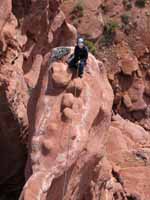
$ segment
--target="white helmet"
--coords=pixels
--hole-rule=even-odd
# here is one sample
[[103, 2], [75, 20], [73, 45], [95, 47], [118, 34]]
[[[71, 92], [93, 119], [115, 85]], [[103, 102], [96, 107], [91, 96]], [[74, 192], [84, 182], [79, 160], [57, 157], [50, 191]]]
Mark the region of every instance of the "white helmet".
[[79, 38], [78, 40], [78, 44], [84, 44], [84, 39], [83, 38]]

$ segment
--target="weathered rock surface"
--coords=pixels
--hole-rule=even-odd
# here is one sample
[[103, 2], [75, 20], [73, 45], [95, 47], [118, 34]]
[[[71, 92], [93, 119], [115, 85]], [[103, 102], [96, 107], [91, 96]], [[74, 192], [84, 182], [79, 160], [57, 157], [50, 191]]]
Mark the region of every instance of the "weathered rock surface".
[[[49, 67], [49, 74], [46, 70], [43, 80], [41, 93], [37, 105], [35, 119], [35, 131], [32, 133], [30, 157], [32, 164], [27, 166], [27, 168], [32, 168], [33, 173], [26, 184], [22, 194], [21, 199], [38, 199], [38, 195], [40, 199], [61, 199], [63, 194], [67, 200], [70, 192], [69, 188], [70, 186], [69, 182], [72, 181], [72, 178], [68, 179], [70, 175], [76, 173], [76, 167], [75, 163], [81, 162], [80, 159], [85, 160], [82, 164], [82, 168], [86, 167], [86, 165], [89, 165], [89, 170], [93, 170], [92, 165], [97, 163], [99, 159], [99, 154], [106, 139], [111, 118], [111, 110], [113, 99], [113, 94], [107, 79], [105, 71], [100, 71], [98, 61], [90, 54], [87, 68], [90, 74], [86, 73], [83, 79], [70, 79], [70, 84], [66, 85], [66, 88], [61, 88], [60, 93], [57, 88], [60, 81], [64, 79], [61, 83], [65, 82], [65, 74], [62, 79], [56, 79], [53, 84], [53, 77], [56, 70], [63, 69], [66, 74], [70, 73], [66, 67], [63, 68], [64, 63], [58, 62], [52, 62]], [[74, 104], [81, 101], [82, 99], [83, 103], [79, 109], [73, 110]], [[75, 91], [81, 83], [82, 81], [80, 96], [77, 97]], [[60, 189], [56, 195], [54, 191], [57, 186], [56, 182], [58, 182]], [[83, 180], [79, 179], [75, 186], [79, 188]], [[71, 85], [76, 89], [68, 93], [68, 89]], [[64, 101], [65, 108], [61, 109], [61, 105]], [[56, 129], [52, 130], [53, 124], [56, 124]], [[71, 98], [76, 98], [76, 101], [72, 102]], [[80, 196], [85, 196], [84, 192], [81, 192]], [[68, 95], [68, 102], [65, 100]], [[86, 172], [88, 176], [88, 171]]]
[[1, 148], [0, 155], [2, 159], [0, 170], [0, 199], [17, 199], [21, 191], [25, 181], [24, 176], [24, 170], [26, 159], [26, 153], [27, 155], [26, 146], [21, 142], [27, 135], [28, 129], [27, 105], [29, 97], [28, 90], [24, 79], [22, 67], [23, 61], [23, 57], [21, 53], [21, 48], [16, 38], [17, 33], [16, 29], [17, 25], [17, 20], [11, 12], [11, 1], [1, 1], [0, 6], [0, 70], [0, 131], [0, 146]]
[[[91, 0], [75, 1], [69, 0], [64, 2], [62, 6], [64, 14], [60, 8], [61, 0], [1, 0], [0, 5], [0, 135], [1, 158], [0, 177], [0, 200], [17, 200], [22, 189], [20, 199], [58, 200], [62, 198], [66, 200], [146, 200], [150, 199], [149, 183], [150, 147], [150, 75], [149, 64], [150, 54], [149, 11], [150, 5], [147, 0], [145, 7], [141, 8], [137, 7], [134, 1], [130, 1], [128, 5], [124, 5], [122, 0], [114, 1]], [[74, 46], [77, 36], [77, 30], [66, 21], [66, 17], [70, 22], [76, 26], [79, 33], [91, 41], [92, 48], [97, 48], [96, 56], [105, 63], [100, 62], [90, 54], [83, 79], [77, 78], [75, 71], [71, 71], [66, 63], [70, 49], [64, 46]], [[113, 31], [113, 38], [104, 37], [106, 26], [111, 25], [109, 30]], [[59, 54], [53, 56], [52, 48], [62, 46], [64, 48], [55, 48]], [[103, 46], [104, 39], [112, 44]], [[108, 78], [112, 86], [112, 90], [108, 80]]]
[[136, 56], [133, 55], [133, 51], [132, 53], [128, 46], [125, 42], [121, 42], [123, 43], [118, 44], [116, 48], [117, 54], [118, 60], [119, 58], [118, 64], [120, 67], [123, 73], [127, 75], [132, 75], [133, 72], [138, 70], [139, 66], [138, 65], [138, 61], [136, 57]]
[[149, 171], [150, 158], [149, 157], [149, 148], [148, 148], [150, 140], [150, 136], [148, 132], [147, 132], [142, 128], [138, 125], [136, 125], [127, 120], [122, 119], [120, 116], [114, 116], [112, 124], [110, 128], [110, 133], [106, 147], [107, 154], [107, 158], [111, 163], [112, 168], [110, 168], [111, 174], [111, 179], [106, 183], [106, 187], [104, 187], [105, 192], [108, 193], [109, 198], [120, 199], [140, 199], [145, 200], [150, 198], [150, 194], [148, 188], [150, 187], [148, 179]]
[[[21, 189], [25, 182], [24, 174], [24, 170], [27, 157], [27, 149], [25, 143], [27, 143], [29, 133], [28, 129], [30, 125], [30, 120], [33, 120], [28, 115], [30, 112], [30, 97], [32, 96], [33, 90], [36, 86], [42, 70], [41, 67], [43, 60], [43, 56], [54, 46], [60, 43], [63, 45], [73, 45], [76, 39], [76, 31], [74, 27], [66, 22], [65, 17], [61, 10], [59, 8], [60, 1], [56, 2], [57, 1], [27, 1], [8, 0], [0, 2], [0, 120], [0, 127], [1, 131], [0, 138], [1, 154], [2, 162], [0, 170], [0, 199], [18, 199]], [[68, 36], [68, 41], [64, 38]], [[62, 40], [59, 36], [62, 35]]]
[[[95, 40], [99, 38], [101, 35], [103, 31], [104, 21], [102, 15], [102, 14], [100, 11], [100, 6], [102, 2], [102, 0], [96, 0], [92, 2], [93, 1], [88, 0], [84, 1], [80, 1], [76, 0], [74, 1], [70, 0], [65, 2], [64, 3], [62, 7], [63, 10], [66, 15], [67, 19], [75, 25], [78, 31], [81, 35], [86, 35], [86, 38], [89, 39]], [[89, 19], [90, 17], [90, 21]]]

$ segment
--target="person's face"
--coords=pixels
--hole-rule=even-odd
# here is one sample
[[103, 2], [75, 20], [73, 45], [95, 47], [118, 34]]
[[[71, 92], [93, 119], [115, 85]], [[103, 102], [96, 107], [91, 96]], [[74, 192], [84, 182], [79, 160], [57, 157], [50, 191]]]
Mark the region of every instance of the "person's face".
[[83, 48], [84, 46], [84, 44], [82, 43], [78, 43], [79, 48]]

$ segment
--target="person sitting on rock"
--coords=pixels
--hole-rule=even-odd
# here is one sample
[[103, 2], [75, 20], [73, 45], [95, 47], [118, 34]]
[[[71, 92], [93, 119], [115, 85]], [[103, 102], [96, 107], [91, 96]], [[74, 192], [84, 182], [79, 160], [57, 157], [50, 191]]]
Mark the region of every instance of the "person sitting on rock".
[[79, 38], [76, 46], [75, 47], [74, 53], [73, 57], [69, 63], [69, 67], [72, 68], [74, 68], [78, 70], [78, 75], [81, 79], [82, 78], [84, 70], [84, 68], [86, 64], [88, 57], [88, 49], [85, 45], [84, 40], [83, 38]]

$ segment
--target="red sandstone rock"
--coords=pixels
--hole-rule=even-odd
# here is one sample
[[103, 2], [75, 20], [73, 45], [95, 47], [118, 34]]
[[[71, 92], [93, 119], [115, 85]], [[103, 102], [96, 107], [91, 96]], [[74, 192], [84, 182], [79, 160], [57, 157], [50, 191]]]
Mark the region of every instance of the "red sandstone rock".
[[131, 72], [137, 71], [139, 67], [138, 65], [138, 61], [137, 59], [129, 49], [128, 45], [124, 42], [123, 42], [117, 46], [117, 55], [119, 58], [119, 65], [124, 74], [130, 75], [133, 73]]
[[[68, 87], [54, 98], [53, 94], [58, 89], [56, 88], [53, 90], [49, 88], [49, 95], [47, 98], [42, 91], [38, 104], [37, 109], [35, 131], [33, 135], [37, 142], [38, 138], [42, 137], [44, 147], [45, 151], [43, 151], [40, 146], [40, 143], [35, 144], [39, 146], [33, 158], [39, 156], [38, 161], [34, 160], [34, 166], [31, 166], [33, 170], [33, 174], [27, 182], [22, 195], [25, 200], [28, 193], [28, 199], [32, 199], [32, 195], [36, 198], [35, 194], [41, 198], [47, 199], [46, 194], [52, 198], [60, 199], [62, 195], [63, 184], [64, 180], [61, 184], [59, 194], [53, 197], [54, 193], [49, 191], [53, 190], [56, 178], [60, 181], [62, 175], [64, 178], [65, 171], [71, 170], [71, 166], [73, 166], [75, 162], [78, 162], [78, 155], [84, 153], [84, 149], [88, 147], [88, 153], [85, 155], [93, 159], [99, 151], [103, 143], [97, 144], [97, 150], [93, 148], [96, 144], [99, 136], [102, 142], [105, 138], [107, 134], [105, 127], [105, 121], [106, 119], [110, 121], [111, 113], [110, 111], [113, 98], [112, 92], [107, 80], [106, 74], [99, 72], [98, 63], [94, 57], [90, 56], [90, 63], [87, 67], [93, 72], [93, 76], [85, 74], [83, 79], [74, 79], [70, 85], [78, 88], [82, 88], [82, 92], [80, 93], [80, 97], [84, 102], [81, 108], [76, 113], [70, 108], [66, 108], [62, 110], [62, 114], [60, 109], [62, 98], [66, 97], [71, 95], [65, 94], [68, 90]], [[58, 126], [57, 130], [52, 133], [48, 132], [49, 128], [53, 122], [57, 122]], [[43, 90], [48, 87], [49, 82], [43, 80]], [[101, 127], [101, 134], [95, 127], [98, 122], [100, 122], [99, 126]], [[68, 140], [70, 141], [69, 154], [67, 159]], [[60, 62], [54, 63], [58, 68], [62, 66]], [[48, 73], [45, 73], [44, 79], [47, 80]], [[65, 121], [60, 117], [63, 114], [66, 120]], [[56, 73], [57, 69], [55, 69], [50, 73]], [[105, 113], [101, 116], [100, 116], [99, 112]], [[62, 80], [65, 80], [65, 76], [62, 76]], [[92, 145], [90, 141], [96, 141]], [[103, 84], [98, 84], [101, 80]], [[32, 139], [32, 145], [34, 145], [34, 141]], [[83, 85], [79, 82], [84, 82], [84, 85]], [[47, 152], [47, 156], [45, 157], [45, 152]], [[68, 73], [66, 68], [63, 69]], [[96, 100], [101, 97], [100, 101]], [[40, 190], [44, 191], [41, 194]], [[75, 95], [74, 91], [72, 95]], [[90, 134], [90, 128], [92, 131]], [[105, 88], [107, 89], [107, 94]], [[87, 145], [87, 140], [89, 144]], [[67, 167], [66, 162], [68, 162]], [[35, 179], [35, 174], [37, 174]]]
[[[32, 96], [33, 88], [37, 86], [39, 78], [43, 69], [41, 65], [43, 60], [43, 55], [50, 51], [47, 34], [48, 35], [47, 28], [50, 28], [50, 22], [53, 29], [54, 38], [51, 40], [52, 46], [59, 42], [70, 45], [75, 43], [76, 37], [76, 31], [74, 27], [68, 24], [62, 16], [62, 12], [58, 10], [60, 2], [56, 6], [56, 1], [50, 1], [46, 4], [43, 2], [32, 2], [32, 6], [29, 1], [23, 1], [13, 0], [13, 11], [17, 17], [17, 19], [12, 13], [12, 1], [6, 0], [8, 1], [1, 1], [0, 6], [0, 54], [1, 58], [0, 69], [0, 85], [1, 89], [0, 91], [1, 95], [0, 103], [1, 133], [0, 137], [2, 150], [1, 153], [1, 157], [3, 161], [1, 167], [0, 182], [1, 186], [0, 191], [0, 199], [4, 199], [17, 198], [24, 183], [24, 172], [27, 150], [21, 141], [27, 142], [29, 121], [32, 121], [34, 112], [34, 108], [33, 104], [36, 105], [36, 97], [29, 99]], [[48, 8], [48, 4], [50, 4], [50, 12], [55, 15], [50, 17], [50, 14], [46, 19], [46, 14], [49, 9], [44, 8]], [[38, 160], [38, 156], [31, 155], [35, 163]], [[58, 19], [60, 26], [54, 26], [55, 19]], [[32, 116], [27, 117], [27, 112], [32, 114]], [[54, 126], [51, 125], [51, 128], [54, 132]], [[60, 32], [63, 36], [61, 41]], [[68, 39], [66, 43], [65, 34]], [[61, 30], [65, 32], [62, 34]]]
[[[111, 197], [114, 195], [119, 195], [119, 192], [121, 192], [125, 199], [131, 197], [138, 199], [144, 199], [149, 198], [149, 193], [146, 188], [149, 187], [149, 182], [147, 178], [146, 178], [149, 172], [145, 163], [149, 162], [147, 158], [148, 152], [144, 147], [140, 151], [140, 143], [149, 143], [149, 134], [140, 127], [128, 121], [124, 120], [117, 116], [113, 119], [116, 121], [112, 122], [112, 126], [110, 129], [110, 133], [106, 147], [108, 158], [113, 164], [113, 172], [111, 176], [115, 178], [115, 182], [120, 184], [120, 189], [115, 187], [114, 182], [113, 182], [111, 187], [108, 192]], [[147, 187], [142, 187], [143, 180]], [[140, 169], [140, 174], [139, 172]], [[120, 198], [122, 197], [117, 197]]]
[[62, 117], [64, 121], [70, 121], [70, 122], [75, 118], [75, 114], [73, 110], [69, 108], [65, 108], [62, 113]]
[[[76, 29], [66, 21], [65, 16], [59, 7], [61, 0], [37, 1], [29, 0], [23, 1], [13, 0], [13, 15], [11, 9], [11, 0], [2, 0], [0, 6], [0, 54], [1, 58], [0, 69], [0, 130], [1, 152], [0, 199], [8, 199], [13, 198], [12, 190], [15, 195], [21, 190], [24, 182], [25, 149], [20, 140], [29, 135], [28, 152], [29, 156], [26, 169], [27, 182], [22, 192], [20, 199], [46, 199], [61, 200], [64, 191], [64, 199], [81, 200], [85, 199], [102, 200], [122, 199], [146, 200], [150, 199], [149, 185], [150, 145], [149, 130], [150, 132], [149, 121], [150, 114], [149, 103], [149, 54], [150, 42], [148, 16], [148, 4], [141, 10], [132, 4], [132, 9], [127, 12], [131, 15], [129, 24], [124, 27], [120, 16], [126, 12], [122, 1], [85, 1], [83, 17], [78, 21], [78, 32], [95, 42], [99, 59], [105, 62], [105, 66], [90, 54], [83, 79], [74, 78], [63, 59], [53, 64], [49, 62], [52, 48], [61, 45], [74, 45], [77, 37]], [[113, 46], [99, 49], [99, 45], [104, 25], [108, 20], [117, 21], [120, 27], [117, 31]], [[66, 15], [76, 3], [69, 0], [63, 7]], [[115, 97], [114, 102], [111, 87], [107, 79], [106, 70], [114, 91]], [[120, 113], [122, 117], [113, 114], [111, 122], [112, 103], [116, 113]], [[68, 140], [70, 140], [69, 147], [69, 154], [67, 154]], [[67, 176], [66, 187], [64, 187], [64, 180]], [[67, 120], [63, 120], [64, 113]], [[30, 125], [30, 134], [27, 132]]]
[[16, 30], [17, 24], [17, 20], [11, 12], [11, 1], [1, 1], [0, 6], [0, 41], [1, 45], [0, 49], [1, 53], [0, 72], [0, 126], [1, 132], [0, 137], [1, 145], [0, 143], [1, 149], [0, 155], [2, 160], [0, 171], [0, 199], [8, 199], [16, 197], [17, 199], [24, 183], [24, 171], [26, 159], [26, 148], [22, 141], [27, 141], [28, 131], [28, 126], [29, 126], [27, 114], [27, 107], [29, 96], [27, 87], [25, 82], [22, 68], [23, 62], [23, 55], [22, 57], [20, 46], [16, 38], [17, 31]]
[[71, 75], [72, 77], [71, 73], [69, 73], [67, 72], [68, 68], [68, 65], [63, 63], [58, 62], [54, 62], [51, 67], [50, 69], [52, 72], [52, 81], [54, 85], [53, 87], [56, 88], [56, 87], [60, 88], [58, 87], [63, 87], [67, 86], [70, 80], [71, 80]]
[[132, 83], [130, 90], [129, 88], [128, 93], [131, 99], [132, 103], [132, 107], [129, 109], [133, 111], [144, 110], [147, 106], [143, 98], [144, 88], [144, 84], [142, 79], [136, 79], [134, 80], [133, 81], [133, 85]]
[[40, 72], [43, 59], [42, 55], [36, 55], [34, 61], [32, 65], [32, 67], [30, 71], [30, 72], [25, 75], [25, 79], [28, 86], [28, 87], [33, 88], [35, 87], [38, 81], [39, 76]]
[[74, 103], [75, 98], [74, 98], [73, 94], [69, 93], [68, 93], [64, 95], [62, 101], [62, 107], [68, 107], [72, 108], [72, 107]]
[[74, 79], [68, 87], [68, 91], [73, 93], [73, 95], [74, 93], [76, 97], [80, 96], [81, 93], [83, 88], [83, 81], [79, 78], [75, 78], [77, 79]]
[[[102, 15], [100, 11], [100, 6], [102, 2], [101, 0], [96, 0], [93, 2], [89, 1], [91, 0], [87, 0], [83, 2], [74, 1], [70, 1], [66, 2], [63, 4], [62, 8], [66, 15], [69, 21], [73, 20], [72, 21], [72, 22], [77, 28], [81, 35], [86, 35], [87, 39], [92, 39], [94, 40], [99, 38], [103, 31], [104, 21]], [[78, 3], [80, 7], [80, 3], [82, 8], [83, 6], [83, 12], [81, 11], [83, 14], [84, 15], [80, 17], [77, 16], [80, 15], [80, 11], [76, 13], [74, 13], [74, 9], [78, 6]], [[90, 21], [89, 19], [90, 17]]]

